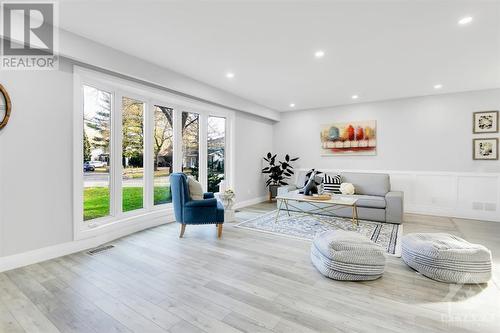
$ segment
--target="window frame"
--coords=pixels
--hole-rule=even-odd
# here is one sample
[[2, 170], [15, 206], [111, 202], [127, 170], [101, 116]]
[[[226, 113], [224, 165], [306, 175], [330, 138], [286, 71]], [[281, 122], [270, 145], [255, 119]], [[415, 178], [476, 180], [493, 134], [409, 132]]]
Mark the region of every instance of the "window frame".
[[[199, 179], [205, 191], [207, 187], [207, 121], [209, 116], [226, 118], [225, 162], [226, 184], [232, 187], [233, 164], [232, 157], [234, 118], [234, 111], [166, 91], [155, 87], [151, 84], [141, 83], [134, 79], [126, 79], [78, 66], [74, 66], [73, 73], [74, 94], [73, 163], [73, 204], [74, 236], [75, 240], [92, 237], [132, 226], [145, 224], [149, 219], [168, 216], [173, 220], [173, 208], [171, 203], [154, 205], [153, 137], [154, 123], [154, 109], [155, 105], [173, 108], [173, 172], [180, 172], [182, 168], [182, 131], [180, 122], [182, 112], [192, 112], [200, 115], [199, 170]], [[86, 221], [83, 220], [83, 172], [82, 168], [83, 154], [83, 88], [84, 84], [111, 94], [111, 101], [110, 208], [110, 215]], [[143, 208], [126, 212], [122, 211], [122, 179], [123, 175], [122, 156], [122, 100], [124, 96], [144, 102], [144, 177]]]
[[[207, 157], [205, 161], [206, 161], [206, 165], [207, 179], [205, 183], [208, 189], [208, 120], [210, 117], [219, 118], [223, 118], [225, 119], [224, 128], [224, 180], [226, 184], [233, 184], [227, 181], [228, 174], [227, 155], [229, 151], [228, 147], [230, 147], [230, 145], [228, 145], [228, 130], [229, 132], [228, 120], [226, 117], [209, 113], [207, 117], [207, 124], [206, 128], [207, 130], [206, 151]], [[231, 185], [228, 187], [232, 188], [232, 186]]]

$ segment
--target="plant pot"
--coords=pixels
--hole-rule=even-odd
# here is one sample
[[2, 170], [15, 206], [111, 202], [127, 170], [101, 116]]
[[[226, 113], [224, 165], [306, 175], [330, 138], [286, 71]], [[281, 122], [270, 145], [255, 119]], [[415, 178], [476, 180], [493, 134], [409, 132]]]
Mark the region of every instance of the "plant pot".
[[279, 185], [269, 185], [269, 199], [270, 201], [277, 197], [277, 193], [278, 191]]

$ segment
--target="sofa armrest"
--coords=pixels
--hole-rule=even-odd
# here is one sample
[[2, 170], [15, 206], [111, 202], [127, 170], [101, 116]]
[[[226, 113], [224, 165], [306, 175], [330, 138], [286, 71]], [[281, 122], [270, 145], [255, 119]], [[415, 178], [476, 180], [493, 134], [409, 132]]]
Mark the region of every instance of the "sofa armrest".
[[386, 194], [385, 198], [386, 202], [386, 222], [394, 223], [398, 223], [398, 224], [402, 223], [403, 219], [404, 207], [404, 192], [400, 191], [391, 191]]
[[185, 207], [189, 208], [204, 207], [216, 207], [217, 205], [217, 199], [213, 198], [208, 198], [210, 199], [198, 200], [194, 200], [188, 201], [185, 205]]
[[284, 186], [280, 186], [278, 189], [277, 194], [278, 196], [287, 194], [288, 193], [292, 191], [296, 190], [296, 186], [294, 185], [286, 185]]
[[214, 198], [215, 197], [213, 192], [208, 192], [204, 193], [204, 199]]

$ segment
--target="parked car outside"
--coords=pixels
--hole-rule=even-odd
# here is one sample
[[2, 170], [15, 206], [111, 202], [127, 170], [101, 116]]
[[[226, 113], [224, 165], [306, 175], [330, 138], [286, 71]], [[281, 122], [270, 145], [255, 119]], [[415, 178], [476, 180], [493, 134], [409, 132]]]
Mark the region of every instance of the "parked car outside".
[[83, 169], [84, 172], [95, 171], [95, 167], [91, 164], [88, 162], [84, 162]]
[[107, 163], [102, 161], [89, 161], [90, 165], [94, 166], [94, 168], [98, 168], [107, 167]]

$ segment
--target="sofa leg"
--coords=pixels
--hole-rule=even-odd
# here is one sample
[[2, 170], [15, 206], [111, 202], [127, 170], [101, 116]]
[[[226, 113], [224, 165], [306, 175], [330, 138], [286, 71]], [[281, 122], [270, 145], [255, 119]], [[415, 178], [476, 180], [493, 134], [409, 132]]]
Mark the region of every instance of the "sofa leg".
[[218, 224], [217, 227], [217, 237], [220, 239], [222, 236], [223, 224]]
[[179, 238], [182, 238], [184, 234], [186, 226], [186, 224], [181, 224], [181, 229]]

